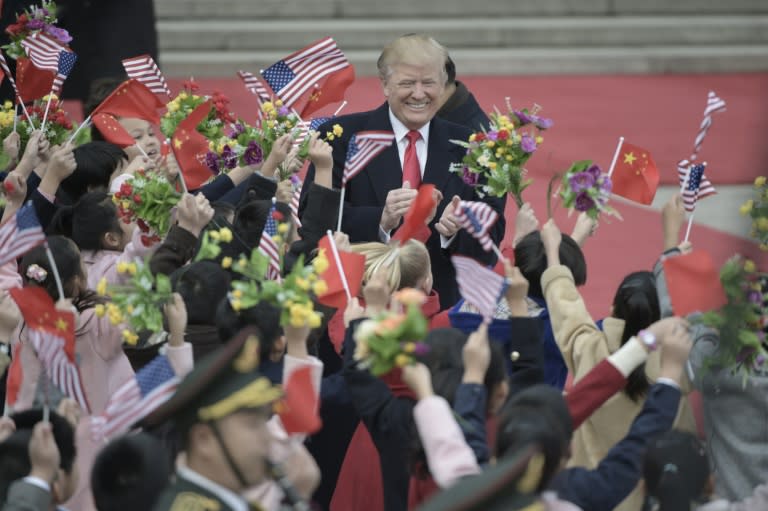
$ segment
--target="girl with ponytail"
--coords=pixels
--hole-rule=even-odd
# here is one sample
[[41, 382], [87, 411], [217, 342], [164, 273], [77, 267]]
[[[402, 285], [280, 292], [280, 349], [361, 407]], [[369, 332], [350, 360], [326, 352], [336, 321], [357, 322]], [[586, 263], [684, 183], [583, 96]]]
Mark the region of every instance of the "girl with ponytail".
[[[541, 278], [541, 288], [545, 297], [556, 342], [561, 351], [573, 381], [578, 381], [600, 362], [623, 346], [626, 342], [660, 318], [660, 310], [654, 278], [651, 272], [633, 272], [623, 279], [614, 296], [611, 316], [604, 319], [599, 327], [593, 320], [579, 292], [573, 275], [568, 267], [560, 263], [559, 252], [561, 233], [551, 219], [540, 231], [548, 266]], [[645, 365], [637, 368], [629, 377], [623, 392], [610, 399], [582, 424], [574, 434], [572, 446], [573, 452], [570, 465], [594, 469], [616, 443], [624, 437], [632, 422], [644, 405], [646, 391], [659, 374], [660, 362], [657, 350], [649, 356]], [[695, 430], [692, 414], [686, 399], [682, 399], [675, 426], [690, 431]], [[642, 492], [636, 488], [616, 509], [620, 511], [639, 510], [642, 503]]]

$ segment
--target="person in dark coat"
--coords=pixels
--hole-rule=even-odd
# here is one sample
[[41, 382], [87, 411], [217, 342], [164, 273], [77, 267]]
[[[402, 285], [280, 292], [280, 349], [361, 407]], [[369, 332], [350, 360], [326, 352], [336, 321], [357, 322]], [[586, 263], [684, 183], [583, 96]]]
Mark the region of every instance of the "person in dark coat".
[[448, 55], [445, 65], [446, 74], [448, 79], [444, 95], [444, 101], [436, 115], [443, 119], [466, 127], [474, 131], [489, 127], [489, 119], [478, 103], [474, 96], [468, 89], [464, 83], [456, 80], [456, 66], [452, 59]]

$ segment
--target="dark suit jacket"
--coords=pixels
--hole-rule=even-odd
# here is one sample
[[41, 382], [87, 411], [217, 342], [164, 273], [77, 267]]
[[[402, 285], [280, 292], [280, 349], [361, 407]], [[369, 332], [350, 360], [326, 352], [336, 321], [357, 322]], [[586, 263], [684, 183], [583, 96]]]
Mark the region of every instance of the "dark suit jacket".
[[[379, 241], [379, 223], [388, 192], [402, 186], [402, 169], [396, 144], [392, 144], [369, 163], [367, 167], [347, 184], [342, 229], [349, 235], [351, 242]], [[445, 207], [456, 194], [464, 200], [479, 200], [471, 187], [467, 186], [457, 174], [449, 172], [450, 164], [461, 160], [465, 152], [463, 148], [449, 141], [453, 139], [466, 140], [471, 132], [466, 128], [435, 117], [431, 122], [428, 145], [428, 157], [422, 182], [434, 184], [443, 194], [444, 198], [439, 206], [431, 227], [439, 220]], [[426, 244], [430, 254], [435, 288], [440, 295], [441, 308], [446, 308], [457, 302], [459, 298], [454, 269], [450, 260], [451, 254], [460, 254], [475, 258], [485, 264], [495, 264], [495, 254], [485, 252], [473, 237], [461, 229], [447, 250], [441, 249], [439, 233], [432, 228], [432, 233]], [[377, 130], [392, 131], [387, 102], [375, 110], [335, 118], [319, 128], [320, 134], [330, 130], [334, 123], [343, 127], [343, 135], [332, 142], [334, 163], [333, 176], [333, 188], [340, 188], [348, 144], [352, 135], [360, 131]], [[504, 214], [505, 198], [486, 197], [484, 201], [491, 205], [501, 217], [489, 233], [497, 245], [503, 237], [505, 226]], [[312, 182], [314, 178], [314, 167], [310, 166], [304, 183]], [[305, 194], [309, 187], [305, 185], [300, 210], [301, 215], [305, 206]]]

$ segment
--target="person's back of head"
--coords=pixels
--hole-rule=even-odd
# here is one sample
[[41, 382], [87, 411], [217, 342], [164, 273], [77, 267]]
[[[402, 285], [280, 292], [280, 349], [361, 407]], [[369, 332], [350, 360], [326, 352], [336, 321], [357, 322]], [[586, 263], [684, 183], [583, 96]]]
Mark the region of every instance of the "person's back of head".
[[216, 307], [212, 304], [217, 304], [226, 297], [231, 281], [231, 276], [226, 270], [222, 269], [220, 264], [210, 261], [199, 261], [180, 268], [171, 275], [171, 280], [174, 291], [181, 295], [186, 305], [188, 316], [188, 325], [216, 325]]
[[0, 502], [6, 502], [8, 490], [14, 481], [26, 477], [31, 472], [31, 465], [28, 452], [32, 434], [32, 430], [17, 430], [0, 443]]
[[117, 215], [117, 210], [108, 193], [101, 191], [87, 192], [73, 205], [60, 208], [54, 216], [47, 230], [48, 235], [59, 235], [69, 237], [82, 250], [98, 251], [107, 248], [121, 249], [127, 243]]
[[[541, 277], [546, 270], [548, 266], [545, 250], [538, 230], [530, 233], [519, 241], [514, 249], [515, 264], [529, 283], [529, 296], [540, 299], [544, 298], [541, 286]], [[572, 273], [577, 286], [585, 285], [587, 278], [587, 271], [585, 259], [582, 251], [578, 244], [568, 235], [562, 233], [562, 239], [559, 250], [560, 263], [569, 268]]]
[[[660, 306], [653, 273], [646, 271], [630, 273], [625, 277], [617, 290], [613, 301], [612, 314], [616, 318], [624, 320], [625, 325], [621, 341], [623, 346], [630, 338], [660, 319]], [[629, 376], [624, 392], [635, 402], [644, 395], [650, 386], [646, 373], [644, 364], [634, 370]]]
[[367, 282], [380, 271], [385, 272], [390, 289], [395, 290], [406, 288], [417, 288], [429, 293], [431, 289], [432, 284], [431, 266], [429, 254], [424, 244], [416, 240], [410, 240], [401, 246], [376, 242], [362, 243], [352, 245], [352, 251], [366, 256], [363, 283]]
[[[249, 250], [258, 246], [273, 204], [270, 200], [252, 200], [238, 206], [235, 212], [234, 220], [232, 223], [236, 237], [236, 241], [240, 242]], [[281, 218], [280, 222], [288, 222], [292, 223], [290, 208], [287, 204], [280, 202], [274, 202], [275, 211]], [[291, 242], [290, 237], [283, 238], [287, 244]], [[221, 247], [226, 251], [226, 247]]]
[[94, 141], [79, 146], [74, 149], [74, 154], [77, 166], [72, 174], [61, 182], [60, 187], [70, 201], [74, 203], [87, 192], [100, 190], [104, 191], [108, 190], [111, 176], [122, 163], [127, 161], [127, 154], [117, 145], [101, 141]]
[[119, 511], [150, 510], [170, 479], [171, 469], [166, 452], [160, 441], [146, 433], [139, 434], [120, 437], [112, 441], [103, 448], [96, 457], [91, 475], [91, 487], [96, 508], [100, 511]]
[[653, 441], [646, 452], [643, 467], [643, 475], [646, 487], [648, 508], [654, 508], [658, 511], [688, 511], [692, 504], [703, 498], [710, 476], [709, 465], [704, 445], [695, 435], [686, 432], [671, 430]]
[[281, 309], [267, 302], [261, 301], [254, 306], [235, 311], [232, 307], [228, 297], [224, 297], [219, 303], [216, 313], [216, 322], [219, 338], [225, 343], [248, 325], [256, 326], [261, 333], [259, 345], [259, 360], [263, 362], [270, 360], [274, 348], [282, 335], [282, 328], [280, 324]]

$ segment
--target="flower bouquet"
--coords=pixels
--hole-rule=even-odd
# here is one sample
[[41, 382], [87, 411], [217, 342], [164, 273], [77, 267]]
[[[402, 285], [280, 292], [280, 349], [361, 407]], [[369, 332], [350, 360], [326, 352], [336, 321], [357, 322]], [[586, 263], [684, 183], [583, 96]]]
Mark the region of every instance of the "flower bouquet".
[[262, 132], [241, 120], [234, 124], [227, 134], [209, 142], [209, 151], [206, 155], [206, 165], [215, 173], [226, 172], [238, 166], [260, 165], [264, 159], [264, 154], [262, 148]]
[[[589, 160], [582, 160], [574, 163], [562, 177], [559, 194], [564, 206], [571, 211], [585, 212], [591, 219], [597, 219], [601, 213], [615, 216], [621, 219], [620, 214], [607, 204], [610, 196], [612, 185], [610, 177], [602, 171], [598, 165], [594, 164]], [[548, 214], [551, 218], [551, 207], [550, 202], [552, 194], [551, 190], [553, 182], [557, 180], [559, 176], [555, 176], [549, 186], [547, 201]]]
[[127, 277], [126, 283], [118, 285], [108, 285], [105, 278], [101, 279], [97, 286], [96, 292], [101, 295], [109, 297], [110, 301], [105, 305], [101, 304], [95, 306], [95, 314], [100, 317], [107, 315], [112, 325], [126, 324], [127, 328], [122, 331], [123, 340], [130, 345], [136, 345], [139, 337], [138, 332], [146, 331], [159, 332], [163, 330], [163, 306], [172, 301], [172, 287], [168, 276], [162, 274], [152, 275], [148, 264], [142, 263], [132, 263], [120, 262], [117, 267], [117, 271]]
[[739, 256], [735, 256], [724, 264], [719, 275], [727, 297], [727, 304], [718, 310], [704, 313], [695, 320], [719, 331], [719, 346], [717, 352], [706, 362], [709, 368], [731, 368], [734, 373], [741, 371], [745, 379], [752, 371], [763, 369], [768, 355], [765, 329], [768, 324], [768, 297], [765, 293], [768, 275], [758, 272], [754, 263]]
[[57, 7], [55, 2], [44, 2], [40, 7], [32, 6], [16, 17], [16, 23], [10, 25], [4, 30], [10, 39], [10, 43], [2, 47], [10, 57], [16, 59], [26, 56], [26, 52], [21, 44], [27, 37], [34, 33], [42, 32], [50, 36], [63, 45], [67, 45], [73, 39], [66, 30], [55, 26], [57, 22]]
[[525, 171], [523, 167], [544, 140], [540, 133], [553, 125], [552, 120], [538, 116], [535, 111], [524, 110], [514, 110], [510, 108], [508, 114], [502, 114], [497, 111], [490, 114], [490, 127], [472, 134], [467, 141], [451, 140], [452, 143], [462, 146], [467, 150], [462, 162], [451, 165], [451, 171], [460, 174], [465, 183], [476, 188], [478, 195], [482, 197], [488, 194], [497, 197], [503, 197], [508, 193], [512, 194], [518, 207], [523, 206], [522, 191], [533, 182], [525, 177]]
[[356, 343], [354, 358], [360, 367], [366, 368], [376, 377], [387, 373], [396, 367], [403, 367], [414, 362], [415, 356], [428, 353], [428, 346], [420, 342], [428, 333], [428, 323], [421, 310], [421, 306], [426, 298], [423, 292], [413, 289], [402, 289], [394, 295], [395, 300], [405, 307], [405, 312], [388, 311], [378, 317], [362, 321], [355, 331], [354, 336]]
[[[277, 99], [274, 103], [269, 101], [262, 103], [261, 110], [262, 116], [260, 125], [262, 134], [261, 145], [265, 160], [271, 152], [276, 140], [284, 135], [289, 134], [296, 142], [301, 136], [305, 136], [299, 143], [299, 150], [297, 156], [301, 161], [305, 160], [308, 154], [308, 147], [309, 141], [308, 130], [301, 130], [301, 120], [298, 115], [283, 104], [282, 100]], [[281, 164], [278, 168], [279, 180], [282, 181], [289, 178], [292, 173]]]
[[142, 241], [146, 244], [153, 240], [157, 240], [167, 234], [171, 224], [171, 210], [181, 200], [181, 195], [165, 177], [155, 173], [139, 169], [133, 177], [125, 181], [113, 196], [113, 201], [117, 205], [119, 218], [128, 224], [135, 221], [142, 232]]
[[750, 235], [758, 241], [762, 250], [768, 250], [768, 189], [766, 177], [760, 176], [755, 179], [754, 186], [754, 198], [747, 201], [740, 208], [740, 214], [751, 216], [752, 222]]

